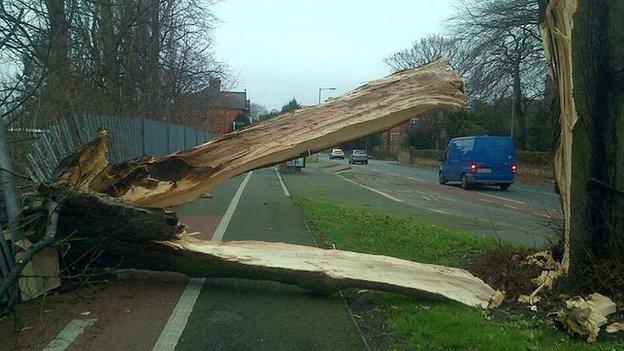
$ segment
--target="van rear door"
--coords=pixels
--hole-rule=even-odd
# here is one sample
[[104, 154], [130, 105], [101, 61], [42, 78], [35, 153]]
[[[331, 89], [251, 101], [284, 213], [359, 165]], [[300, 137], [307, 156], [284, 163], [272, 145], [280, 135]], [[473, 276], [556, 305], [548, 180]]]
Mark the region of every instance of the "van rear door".
[[474, 148], [476, 152], [474, 152], [475, 157], [475, 161], [478, 163], [480, 176], [482, 174], [488, 178], [491, 174], [491, 173], [495, 172], [494, 168], [495, 160], [495, 147], [494, 138], [488, 137], [477, 137], [475, 140], [475, 144]]
[[493, 138], [494, 145], [493, 162], [493, 167], [492, 172], [500, 177], [506, 178], [513, 177], [511, 167], [515, 160], [513, 142], [511, 138], [503, 137], [498, 138]]

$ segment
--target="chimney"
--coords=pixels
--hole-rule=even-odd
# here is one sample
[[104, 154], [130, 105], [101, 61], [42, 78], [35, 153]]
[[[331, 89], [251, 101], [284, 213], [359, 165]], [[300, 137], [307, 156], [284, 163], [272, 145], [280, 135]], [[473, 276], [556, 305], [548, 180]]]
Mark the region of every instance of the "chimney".
[[214, 78], [210, 78], [209, 83], [209, 89], [212, 93], [213, 92], [217, 93], [221, 91], [221, 82], [220, 78], [216, 77], [212, 77]]
[[220, 78], [216, 77], [212, 77], [214, 78], [210, 78], [209, 82], [208, 91], [208, 101], [210, 106], [215, 106], [219, 105], [220, 101], [221, 82]]

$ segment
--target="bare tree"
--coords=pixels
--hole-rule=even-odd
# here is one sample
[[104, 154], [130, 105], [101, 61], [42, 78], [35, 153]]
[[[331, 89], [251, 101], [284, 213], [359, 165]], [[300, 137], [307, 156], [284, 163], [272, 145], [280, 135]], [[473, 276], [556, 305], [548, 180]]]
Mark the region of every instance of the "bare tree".
[[476, 1], [458, 0], [456, 14], [450, 19], [450, 27], [453, 37], [457, 38], [468, 49], [464, 52], [466, 62], [470, 62], [470, 67], [465, 73], [465, 80], [471, 97], [487, 100], [512, 97], [512, 120], [517, 120], [518, 129], [516, 135], [517, 144], [522, 148], [526, 146], [526, 103], [536, 97], [543, 95], [546, 70], [546, 65], [538, 26], [539, 0], [482, 0]]
[[250, 105], [250, 109], [249, 116], [252, 123], [259, 121], [261, 116], [265, 115], [269, 113], [267, 108], [265, 106], [255, 103], [251, 103]]
[[0, 33], [6, 34], [15, 22], [19, 22], [19, 30], [6, 40], [0, 63], [11, 68], [17, 78], [12, 79], [13, 85], [12, 96], [21, 98], [23, 103], [10, 112], [22, 116], [24, 123], [37, 124], [40, 117], [54, 119], [87, 112], [93, 113], [138, 115], [165, 120], [177, 114], [176, 108], [187, 94], [205, 87], [212, 76], [224, 78], [226, 68], [213, 57], [213, 41], [210, 35], [216, 19], [209, 10], [213, 2], [194, 0], [49, 0], [43, 1], [15, 0], [0, 3]]
[[467, 69], [465, 55], [463, 51], [459, 40], [439, 35], [431, 35], [420, 39], [413, 42], [412, 47], [398, 51], [385, 58], [384, 62], [394, 70], [398, 71], [417, 67], [442, 57], [447, 57], [450, 61], [451, 67], [463, 75]]

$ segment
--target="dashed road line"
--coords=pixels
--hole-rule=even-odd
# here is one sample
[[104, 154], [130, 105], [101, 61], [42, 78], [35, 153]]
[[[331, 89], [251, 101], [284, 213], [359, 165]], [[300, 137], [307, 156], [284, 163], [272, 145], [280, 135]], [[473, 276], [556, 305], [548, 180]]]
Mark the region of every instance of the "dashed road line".
[[340, 175], [336, 175], [346, 181], [350, 182], [366, 189], [376, 193], [387, 198], [396, 202], [404, 203], [404, 201], [393, 196], [376, 189], [369, 187], [359, 183]]
[[239, 201], [246, 186], [253, 172], [254, 171], [249, 171], [246, 176], [239, 186], [226, 211], [224, 215], [220, 221], [213, 235], [211, 240], [216, 241], [221, 241], [229, 223], [235, 211]]
[[547, 218], [553, 218], [549, 215], [548, 215], [536, 212], [532, 212], [533, 214]]
[[437, 209], [427, 209], [430, 211], [442, 214], [450, 215], [454, 213], [451, 212]]
[[521, 201], [511, 199], [494, 195], [478, 192], [480, 195], [498, 199], [512, 202], [519, 204], [525, 205], [525, 203]]
[[[184, 330], [198, 296], [204, 283], [204, 279], [191, 279], [187, 285], [174, 310], [170, 316], [152, 351], [173, 351], [177, 345], [178, 341]], [[244, 190], [252, 175], [253, 171], [249, 171], [239, 186], [230, 203], [224, 215], [221, 219], [210, 241], [221, 241], [233, 216]]]
[[424, 182], [424, 180], [419, 178], [416, 178], [407, 176], [404, 178], [406, 178], [413, 181], [420, 182]]
[[195, 278], [190, 280], [172, 313], [165, 326], [160, 336], [152, 350], [155, 351], [173, 351], [175, 348], [181, 335], [185, 328], [189, 317], [200, 292], [204, 282], [203, 278], [199, 279]]
[[83, 333], [85, 329], [95, 323], [98, 319], [74, 319], [63, 328], [57, 335], [42, 351], [62, 351], [66, 349], [75, 341], [77, 337]]
[[284, 183], [280, 173], [279, 172], [278, 168], [274, 168], [277, 174], [277, 176], [283, 190], [285, 196], [290, 197], [290, 194], [287, 188]]

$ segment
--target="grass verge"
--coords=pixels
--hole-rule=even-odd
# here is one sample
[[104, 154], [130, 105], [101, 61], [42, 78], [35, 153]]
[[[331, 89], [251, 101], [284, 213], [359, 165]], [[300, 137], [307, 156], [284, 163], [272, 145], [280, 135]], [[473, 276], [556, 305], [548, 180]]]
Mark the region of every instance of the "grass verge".
[[[531, 319], [510, 315], [502, 316], [499, 312], [496, 317], [489, 312], [446, 301], [434, 302], [414, 299], [387, 293], [369, 293], [365, 295], [353, 293], [350, 300], [363, 330], [375, 348], [421, 350], [622, 350], [624, 344], [612, 342], [599, 342], [590, 345], [581, 340], [573, 340], [553, 327], [549, 320], [538, 317]], [[461, 267], [468, 267], [471, 261], [495, 247], [491, 241], [469, 234], [451, 231], [435, 226], [423, 223], [412, 217], [337, 205], [295, 197], [296, 202], [303, 215], [324, 246], [359, 252], [387, 255], [415, 261]], [[383, 325], [375, 324], [380, 315]]]

